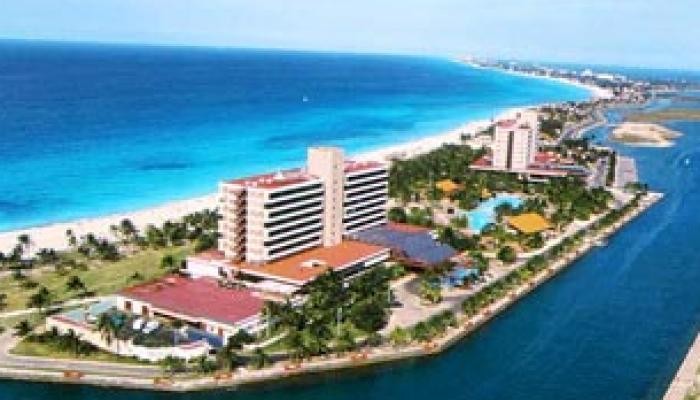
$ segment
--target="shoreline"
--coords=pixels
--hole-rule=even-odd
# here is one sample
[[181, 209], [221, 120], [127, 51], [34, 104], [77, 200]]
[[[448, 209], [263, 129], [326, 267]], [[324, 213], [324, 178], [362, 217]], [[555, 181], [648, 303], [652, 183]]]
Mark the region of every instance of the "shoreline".
[[[168, 220], [178, 219], [185, 215], [207, 208], [211, 209], [217, 207], [217, 193], [213, 193], [188, 199], [166, 202], [159, 205], [123, 212], [62, 222], [50, 222], [44, 225], [38, 225], [4, 231], [0, 231], [0, 252], [10, 252], [17, 243], [17, 237], [22, 234], [28, 234], [32, 241], [31, 251], [35, 252], [42, 248], [50, 248], [60, 251], [68, 249], [66, 230], [71, 229], [78, 238], [91, 232], [98, 237], [114, 239], [109, 227], [129, 218], [140, 231], [150, 224], [159, 225]], [[349, 158], [361, 161], [373, 160], [385, 162], [396, 157], [411, 157], [426, 153], [445, 144], [461, 144], [461, 134], [473, 134], [488, 128], [493, 121], [489, 119], [468, 120], [454, 128], [421, 138], [409, 140], [371, 150], [347, 154]], [[514, 73], [534, 78], [554, 80], [564, 84], [579, 86], [589, 91], [590, 98], [596, 98], [596, 93], [603, 89], [566, 80], [507, 71], [502, 71], [506, 73]], [[526, 109], [541, 106], [548, 103], [509, 108], [496, 115], [495, 119], [507, 119]], [[467, 63], [466, 64], [475, 68], [485, 68]]]
[[545, 75], [540, 75], [506, 69], [481, 65], [472, 61], [456, 59], [456, 62], [462, 63], [478, 69], [487, 69], [517, 76], [543, 79], [574, 86], [588, 90], [591, 94], [591, 99], [608, 99], [614, 97], [611, 91], [594, 85], [590, 85], [576, 81], [576, 80], [554, 77]]
[[700, 384], [699, 367], [700, 369], [700, 332], [691, 344], [684, 359], [680, 365], [675, 375], [669, 385], [662, 400], [684, 400], [690, 391], [695, 388]]
[[309, 361], [298, 363], [283, 361], [265, 369], [255, 370], [240, 370], [227, 374], [179, 380], [174, 378], [152, 377], [111, 376], [98, 374], [85, 374], [75, 371], [22, 368], [0, 365], [0, 378], [67, 384], [87, 384], [106, 387], [117, 387], [123, 389], [143, 389], [167, 392], [186, 392], [219, 389], [233, 389], [245, 385], [257, 384], [291, 378], [400, 361], [414, 358], [435, 356], [449, 349], [462, 339], [481, 327], [540, 286], [550, 280], [585, 255], [600, 242], [605, 240], [614, 234], [663, 198], [663, 193], [649, 192], [642, 199], [637, 207], [631, 210], [610, 226], [599, 232], [592, 232], [585, 236], [579, 246], [556, 259], [545, 269], [534, 275], [531, 280], [525, 282], [472, 317], [460, 318], [459, 326], [448, 329], [444, 335], [425, 343], [416, 343], [400, 347], [385, 345], [336, 357], [316, 357]]

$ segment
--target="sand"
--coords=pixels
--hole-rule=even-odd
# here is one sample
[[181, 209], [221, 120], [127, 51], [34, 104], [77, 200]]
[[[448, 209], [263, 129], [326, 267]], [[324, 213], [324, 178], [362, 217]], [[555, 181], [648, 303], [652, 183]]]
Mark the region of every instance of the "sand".
[[672, 140], [682, 135], [680, 133], [657, 124], [650, 123], [626, 122], [619, 125], [615, 128], [610, 136], [612, 140], [630, 145], [638, 146], [657, 147], [671, 147], [674, 143]]

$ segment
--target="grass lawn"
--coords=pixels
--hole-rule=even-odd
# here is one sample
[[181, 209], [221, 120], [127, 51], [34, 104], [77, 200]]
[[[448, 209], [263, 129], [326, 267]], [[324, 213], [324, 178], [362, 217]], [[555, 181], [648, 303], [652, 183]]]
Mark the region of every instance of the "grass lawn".
[[144, 250], [114, 262], [93, 260], [87, 260], [88, 270], [73, 269], [60, 273], [52, 269], [47, 269], [33, 273], [27, 272], [30, 280], [36, 282], [38, 286], [29, 289], [22, 286], [22, 281], [19, 281], [8, 275], [0, 278], [0, 292], [7, 295], [7, 305], [4, 312], [26, 308], [28, 298], [37, 291], [40, 286], [45, 286], [53, 294], [53, 301], [63, 301], [79, 297], [80, 293], [68, 291], [65, 284], [71, 276], [78, 276], [86, 286], [87, 290], [97, 295], [105, 295], [114, 293], [123, 288], [140, 282], [129, 279], [136, 272], [142, 275], [145, 281], [151, 280], [167, 273], [160, 265], [161, 259], [165, 254], [171, 254], [178, 260], [183, 258], [192, 252], [190, 245], [176, 248], [152, 249]]
[[42, 314], [37, 312], [31, 314], [0, 319], [0, 326], [6, 330], [4, 331], [14, 332], [14, 326], [18, 323], [23, 320], [27, 320], [33, 328], [44, 324], [45, 320], [45, 316]]
[[16, 347], [11, 350], [11, 353], [16, 355], [40, 357], [59, 359], [64, 359], [84, 361], [116, 362], [123, 363], [145, 365], [151, 365], [150, 363], [132, 358], [119, 356], [100, 350], [96, 350], [88, 355], [83, 355], [77, 356], [72, 352], [59, 349], [48, 343], [42, 343], [31, 341], [26, 338], [18, 343]]

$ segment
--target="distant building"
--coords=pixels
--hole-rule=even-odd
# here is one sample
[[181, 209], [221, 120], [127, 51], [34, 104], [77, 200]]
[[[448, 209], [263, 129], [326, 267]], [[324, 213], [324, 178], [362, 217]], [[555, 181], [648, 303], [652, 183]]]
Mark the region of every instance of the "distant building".
[[515, 119], [497, 121], [494, 127], [494, 134], [490, 153], [472, 163], [470, 168], [474, 170], [512, 172], [529, 181], [544, 181], [553, 177], [579, 176], [584, 177], [588, 175], [588, 171], [584, 167], [564, 163], [559, 160], [555, 160], [546, 153], [539, 152], [539, 123], [537, 111], [527, 111], [517, 114]]

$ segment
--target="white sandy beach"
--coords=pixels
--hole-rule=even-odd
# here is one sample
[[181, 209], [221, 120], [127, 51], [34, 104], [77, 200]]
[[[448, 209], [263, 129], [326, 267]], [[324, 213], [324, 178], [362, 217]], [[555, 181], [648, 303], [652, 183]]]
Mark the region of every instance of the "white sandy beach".
[[[491, 69], [514, 75], [526, 77], [543, 79], [575, 86], [588, 90], [591, 94], [591, 99], [609, 99], [613, 97], [613, 93], [608, 89], [602, 88], [597, 86], [589, 85], [573, 80], [563, 78], [531, 74], [524, 72], [493, 68], [490, 68]], [[488, 68], [467, 60], [455, 60], [458, 62], [466, 64], [473, 68], [482, 69], [490, 69]]]
[[[68, 248], [66, 232], [70, 228], [78, 238], [91, 232], [99, 237], [113, 238], [109, 226], [117, 224], [123, 219], [128, 218], [141, 230], [149, 224], [159, 225], [168, 220], [175, 220], [187, 214], [207, 208], [213, 208], [217, 206], [217, 198], [216, 193], [208, 195], [180, 201], [174, 201], [155, 207], [100, 217], [82, 219], [74, 221], [57, 223], [12, 231], [0, 232], [0, 252], [9, 252], [17, 243], [17, 237], [21, 234], [28, 234], [32, 241], [32, 251], [44, 248], [51, 248], [61, 250]], [[479, 120], [468, 122], [457, 128], [428, 137], [382, 148], [377, 150], [356, 154], [350, 154], [352, 159], [364, 161], [370, 160], [383, 161], [388, 161], [393, 158], [405, 158], [429, 152], [447, 143], [460, 143], [462, 134], [473, 134], [484, 130], [491, 124], [491, 120]], [[498, 115], [496, 119], [512, 118], [517, 113], [528, 107], [510, 109]], [[602, 89], [590, 86], [582, 85], [591, 92], [592, 97], [599, 95]], [[564, 81], [569, 85], [573, 82]], [[554, 78], [538, 77], [544, 79]]]

